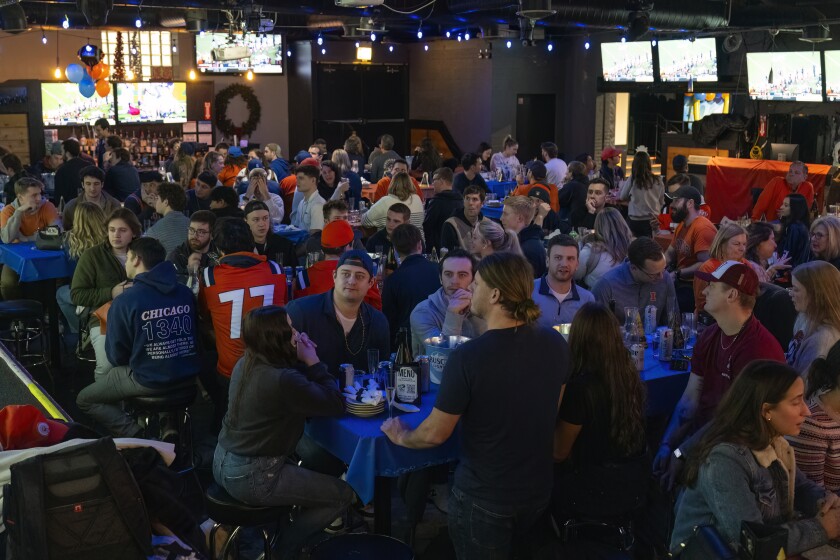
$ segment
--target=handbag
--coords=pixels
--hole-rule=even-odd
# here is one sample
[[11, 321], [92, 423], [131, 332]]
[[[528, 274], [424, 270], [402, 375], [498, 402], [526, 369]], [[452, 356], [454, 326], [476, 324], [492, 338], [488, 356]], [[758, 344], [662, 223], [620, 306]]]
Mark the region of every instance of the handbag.
[[36, 232], [35, 241], [36, 248], [40, 250], [44, 250], [59, 251], [63, 249], [64, 241], [66, 232], [62, 232], [61, 227], [57, 225], [50, 225], [43, 229]]
[[734, 560], [738, 558], [737, 553], [721, 535], [713, 525], [696, 526], [694, 532], [687, 541], [682, 551], [679, 555], [679, 560]]
[[109, 301], [92, 312], [96, 316], [100, 323], [100, 333], [104, 336], [106, 332], [107, 320], [108, 313], [111, 307], [112, 301]]
[[746, 521], [742, 521], [740, 537], [740, 546], [743, 559], [758, 560], [765, 558], [784, 558], [788, 537], [788, 530], [784, 527], [768, 525]]

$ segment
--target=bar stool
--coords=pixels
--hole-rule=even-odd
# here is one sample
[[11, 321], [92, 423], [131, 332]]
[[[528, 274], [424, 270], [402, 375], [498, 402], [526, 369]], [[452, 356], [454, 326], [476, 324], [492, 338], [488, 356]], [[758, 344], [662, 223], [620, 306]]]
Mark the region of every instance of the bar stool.
[[[208, 516], [215, 522], [209, 534], [210, 547], [210, 559], [224, 558], [228, 547], [236, 538], [242, 528], [253, 527], [275, 523], [288, 518], [292, 510], [292, 506], [252, 506], [239, 501], [228, 494], [226, 490], [214, 482], [210, 485], [205, 494], [205, 502]], [[216, 546], [215, 539], [217, 531], [221, 525], [228, 525], [234, 528], [223, 544], [220, 556], [216, 556]], [[277, 534], [270, 536], [267, 530], [261, 529], [261, 533], [263, 540], [265, 560], [271, 560], [271, 549]]]
[[386, 558], [390, 560], [413, 560], [415, 556], [411, 547], [395, 538], [377, 534], [355, 533], [349, 533], [332, 538], [316, 546], [310, 556], [310, 560], [354, 560], [362, 558]]
[[[10, 323], [10, 329], [0, 332], [0, 340], [7, 344], [18, 360], [26, 367], [49, 365], [49, 343], [45, 327], [43, 304], [35, 300], [21, 299], [0, 302], [0, 323]], [[33, 351], [30, 344], [37, 340], [39, 344], [39, 352]]]
[[188, 408], [193, 404], [197, 395], [197, 387], [194, 378], [187, 383], [171, 387], [166, 392], [157, 395], [139, 396], [128, 399], [128, 404], [143, 427], [143, 437], [157, 439], [162, 439], [166, 434], [161, 433], [161, 424], [157, 421], [156, 432], [150, 432], [150, 425], [156, 424], [151, 419], [158, 419], [160, 414], [170, 414], [176, 416], [176, 428], [178, 436], [178, 442], [176, 454], [177, 458], [186, 457], [190, 468], [193, 464], [193, 451], [191, 427], [191, 419]]

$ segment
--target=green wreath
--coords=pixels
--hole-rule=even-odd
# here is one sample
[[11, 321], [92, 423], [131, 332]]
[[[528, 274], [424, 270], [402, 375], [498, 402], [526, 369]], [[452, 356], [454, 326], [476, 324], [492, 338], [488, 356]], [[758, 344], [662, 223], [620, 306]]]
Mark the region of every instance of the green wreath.
[[[216, 109], [216, 127], [227, 137], [236, 136], [240, 138], [251, 135], [256, 129], [261, 117], [261, 106], [252, 88], [241, 84], [233, 84], [220, 91], [215, 97]], [[228, 119], [226, 114], [229, 101], [238, 95], [241, 96], [247, 106], [249, 113], [249, 118], [242, 124], [238, 126]]]

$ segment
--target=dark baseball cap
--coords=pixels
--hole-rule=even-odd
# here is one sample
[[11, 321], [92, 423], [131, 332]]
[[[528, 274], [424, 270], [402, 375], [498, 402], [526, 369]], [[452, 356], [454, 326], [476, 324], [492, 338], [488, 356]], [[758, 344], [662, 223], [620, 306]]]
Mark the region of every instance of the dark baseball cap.
[[702, 203], [702, 198], [700, 193], [696, 188], [689, 185], [684, 185], [672, 193], [669, 193], [665, 195], [671, 202], [678, 199], [683, 198], [693, 200], [695, 204], [695, 208], [699, 208]]
[[747, 295], [756, 296], [758, 291], [759, 283], [758, 277], [754, 270], [749, 266], [738, 261], [726, 261], [711, 273], [696, 271], [695, 276], [706, 282], [722, 282], [734, 288]]
[[337, 269], [346, 264], [352, 266], [356, 266], [366, 269], [372, 277], [374, 274], [374, 265], [373, 261], [367, 252], [359, 250], [349, 250], [342, 254], [338, 262]]
[[532, 197], [536, 198], [545, 203], [550, 204], [550, 196], [548, 192], [544, 189], [540, 187], [533, 187], [527, 192], [528, 197]]

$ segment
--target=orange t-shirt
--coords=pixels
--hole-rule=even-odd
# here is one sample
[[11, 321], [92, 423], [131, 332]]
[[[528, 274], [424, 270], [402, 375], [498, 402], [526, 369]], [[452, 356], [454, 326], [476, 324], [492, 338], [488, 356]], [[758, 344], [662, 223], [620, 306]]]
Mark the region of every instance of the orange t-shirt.
[[522, 184], [517, 187], [513, 193], [514, 196], [528, 196], [528, 194], [532, 188], [540, 188], [547, 191], [549, 195], [551, 209], [558, 213], [560, 209], [558, 189], [555, 184], [541, 183], [535, 183], [533, 184]]
[[225, 165], [216, 178], [223, 186], [234, 187], [236, 178], [240, 172], [244, 168], [236, 165]]
[[[778, 219], [778, 210], [782, 203], [785, 197], [793, 192], [787, 183], [785, 177], [774, 177], [765, 187], [757, 200], [752, 212], [752, 219], [758, 221], [764, 213], [766, 221], [774, 221]], [[803, 181], [798, 187], [797, 192], [805, 197], [809, 209], [812, 207], [814, 199], [814, 189], [813, 184], [807, 181]]]
[[[385, 176], [377, 182], [374, 192], [372, 202], [375, 202], [387, 195], [391, 179], [390, 177]], [[416, 194], [420, 197], [421, 201], [424, 201], [424, 195], [417, 180], [411, 177], [411, 180], [414, 185], [416, 190]]]
[[199, 297], [199, 304], [204, 316], [210, 315], [215, 333], [218, 356], [217, 370], [223, 375], [230, 376], [233, 368], [238, 360], [244, 353], [244, 344], [241, 338], [242, 318], [252, 309], [270, 305], [284, 305], [286, 301], [287, 285], [283, 270], [275, 263], [266, 260], [267, 257], [246, 252], [240, 252], [225, 256], [219, 265], [205, 269], [202, 276]]
[[[24, 213], [22, 217], [19, 230], [21, 235], [29, 237], [33, 235], [39, 230], [58, 222], [58, 213], [54, 205], [48, 201], [44, 201], [40, 208], [33, 214]], [[7, 204], [0, 213], [0, 228], [5, 227], [11, 217], [15, 213], [16, 209], [12, 204]]]
[[717, 231], [715, 227], [709, 219], [699, 215], [686, 230], [685, 224], [681, 223], [677, 226], [671, 246], [675, 248], [677, 257], [677, 268], [681, 270], [697, 263], [697, 254], [709, 250]]
[[[302, 289], [298, 288], [299, 285], [298, 278], [295, 278], [295, 283], [294, 298], [297, 299], [302, 297], [324, 293], [334, 288], [334, 279], [333, 274], [337, 268], [338, 260], [324, 260], [316, 263], [311, 267], [306, 270], [309, 285]], [[382, 302], [381, 295], [375, 282], [363, 300], [380, 311], [382, 310]]]

